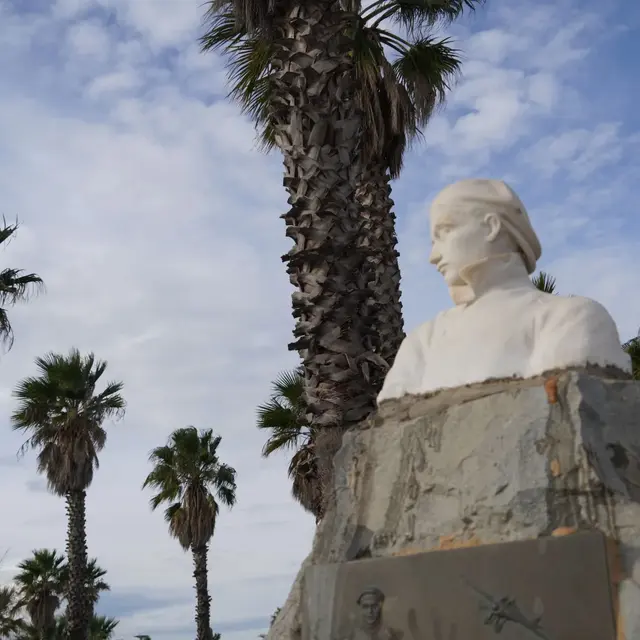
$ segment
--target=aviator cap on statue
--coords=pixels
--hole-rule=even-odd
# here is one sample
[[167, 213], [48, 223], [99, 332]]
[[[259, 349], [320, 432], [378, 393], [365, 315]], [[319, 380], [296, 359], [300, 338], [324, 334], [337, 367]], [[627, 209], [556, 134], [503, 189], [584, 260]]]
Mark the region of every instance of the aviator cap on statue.
[[525, 263], [528, 273], [534, 273], [537, 261], [541, 255], [541, 246], [538, 238], [531, 224], [525, 207], [515, 192], [504, 181], [489, 179], [465, 179], [452, 184], [446, 187], [437, 195], [432, 204], [432, 208], [451, 207], [458, 204], [476, 206], [478, 213], [495, 213], [499, 215], [505, 229], [517, 245]]

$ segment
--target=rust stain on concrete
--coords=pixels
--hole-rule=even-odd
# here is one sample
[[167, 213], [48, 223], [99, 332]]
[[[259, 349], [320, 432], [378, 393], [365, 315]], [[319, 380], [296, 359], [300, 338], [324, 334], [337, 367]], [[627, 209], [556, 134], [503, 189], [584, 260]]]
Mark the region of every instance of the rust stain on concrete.
[[545, 379], [544, 387], [547, 397], [549, 404], [556, 404], [558, 401], [558, 377], [556, 376]]
[[620, 556], [619, 544], [614, 538], [606, 537], [606, 547], [612, 596], [612, 603], [616, 628], [616, 640], [632, 640], [625, 634], [622, 614], [620, 609], [619, 596], [620, 584], [625, 577]]
[[564, 526], [557, 528], [551, 532], [551, 536], [556, 537], [564, 536], [573, 534], [578, 531], [577, 527]]
[[449, 549], [463, 548], [479, 546], [482, 544], [479, 538], [475, 534], [468, 538], [459, 538], [456, 534], [445, 536], [440, 536], [438, 549], [442, 550]]

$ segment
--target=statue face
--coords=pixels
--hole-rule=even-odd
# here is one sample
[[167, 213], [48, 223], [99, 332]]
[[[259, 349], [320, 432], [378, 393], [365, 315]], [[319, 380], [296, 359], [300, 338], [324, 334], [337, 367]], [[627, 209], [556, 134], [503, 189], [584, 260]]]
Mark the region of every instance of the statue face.
[[449, 287], [464, 284], [460, 276], [461, 269], [495, 254], [500, 249], [494, 241], [498, 236], [501, 226], [500, 219], [496, 214], [473, 211], [468, 205], [435, 201], [432, 207], [430, 216], [432, 247], [429, 259], [431, 264], [435, 265]]
[[381, 617], [382, 609], [382, 604], [379, 599], [375, 594], [369, 594], [367, 593], [360, 597], [359, 606], [361, 611], [362, 619], [365, 625], [372, 626], [378, 623]]

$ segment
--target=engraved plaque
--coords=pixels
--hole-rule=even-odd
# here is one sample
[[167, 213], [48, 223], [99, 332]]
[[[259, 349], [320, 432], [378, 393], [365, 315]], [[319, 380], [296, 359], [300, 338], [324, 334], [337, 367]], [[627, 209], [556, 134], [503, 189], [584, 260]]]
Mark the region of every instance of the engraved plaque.
[[429, 552], [406, 556], [356, 561], [341, 564], [310, 567], [305, 575], [303, 594], [303, 640], [569, 640], [615, 640], [614, 613], [606, 538], [599, 532], [581, 532], [569, 536], [486, 545], [470, 548]]

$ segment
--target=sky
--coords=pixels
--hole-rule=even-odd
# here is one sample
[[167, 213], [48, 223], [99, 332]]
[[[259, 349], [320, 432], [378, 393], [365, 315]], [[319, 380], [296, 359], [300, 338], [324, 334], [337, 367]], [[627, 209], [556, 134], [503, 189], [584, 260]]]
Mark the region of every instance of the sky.
[[[107, 571], [112, 590], [102, 598], [97, 611], [120, 618], [117, 638], [149, 633], [154, 640], [186, 640], [194, 636], [194, 597], [191, 559], [168, 534], [161, 512], [151, 513], [141, 484], [149, 470], [148, 453], [179, 426], [211, 428], [223, 437], [219, 455], [238, 472], [238, 505], [221, 513], [209, 560], [213, 628], [227, 640], [253, 640], [266, 629], [270, 615], [284, 600], [300, 563], [310, 549], [315, 522], [291, 500], [286, 457], [260, 458], [264, 435], [255, 428], [255, 407], [267, 398], [274, 376], [298, 362], [286, 345], [291, 339], [290, 286], [280, 257], [289, 248], [280, 214], [287, 210], [280, 156], [258, 152], [253, 127], [226, 98], [224, 63], [216, 55], [199, 53], [202, 0], [0, 0], [0, 213], [22, 224], [17, 236], [0, 254], [1, 264], [39, 273], [46, 282], [46, 293], [10, 311], [15, 331], [14, 349], [0, 356], [0, 495], [2, 564], [0, 582], [10, 581], [17, 563], [39, 547], [63, 549], [66, 523], [63, 501], [47, 493], [32, 454], [16, 459], [22, 436], [11, 431], [12, 390], [19, 379], [35, 373], [34, 358], [50, 351], [66, 352], [73, 346], [109, 361], [107, 377], [125, 382], [126, 418], [108, 426], [109, 439], [87, 499], [89, 551]], [[544, 248], [539, 267], [555, 276], [560, 292], [587, 295], [603, 303], [614, 316], [623, 340], [636, 335], [640, 319], [640, 224], [636, 215], [640, 165], [640, 85], [634, 61], [640, 54], [640, 7], [628, 2], [488, 0], [487, 5], [448, 30], [464, 57], [462, 73], [449, 96], [407, 158], [404, 174], [394, 184], [406, 326], [408, 330], [451, 305], [443, 282], [429, 263], [428, 203], [439, 189], [459, 177], [505, 178], [523, 199]]]

